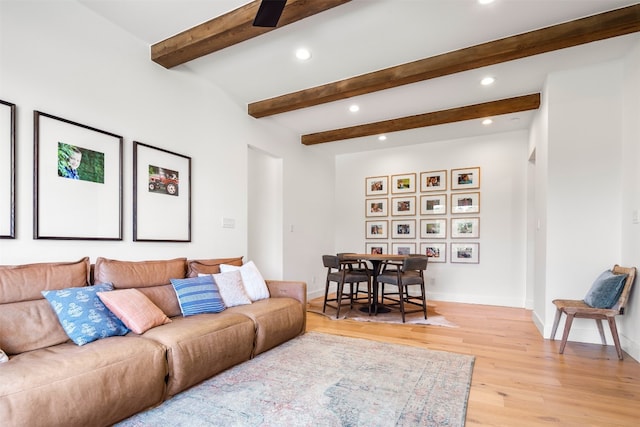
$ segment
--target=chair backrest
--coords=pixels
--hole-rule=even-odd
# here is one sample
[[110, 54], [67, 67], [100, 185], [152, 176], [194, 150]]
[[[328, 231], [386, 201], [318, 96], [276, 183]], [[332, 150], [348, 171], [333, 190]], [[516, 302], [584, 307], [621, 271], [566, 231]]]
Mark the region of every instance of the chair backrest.
[[338, 256], [334, 255], [323, 255], [322, 258], [324, 267], [331, 268], [340, 269], [340, 260]]
[[428, 261], [428, 257], [425, 255], [411, 255], [404, 259], [403, 262], [402, 271], [406, 272], [411, 271], [426, 270]]
[[629, 297], [630, 292], [634, 282], [636, 271], [636, 267], [622, 267], [616, 264], [611, 271], [615, 274], [626, 274], [628, 275], [626, 280], [621, 294], [617, 303], [611, 308], [618, 310], [619, 314], [624, 314], [625, 307]]

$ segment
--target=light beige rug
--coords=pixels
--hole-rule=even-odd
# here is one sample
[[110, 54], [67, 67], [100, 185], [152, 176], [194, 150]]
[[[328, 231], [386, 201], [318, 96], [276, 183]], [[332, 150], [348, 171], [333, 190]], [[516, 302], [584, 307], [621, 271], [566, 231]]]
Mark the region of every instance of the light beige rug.
[[358, 427], [464, 427], [467, 405], [475, 357], [473, 356], [312, 332], [308, 332], [217, 375], [175, 396], [154, 408], [136, 415], [116, 425], [118, 427], [210, 427], [214, 426], [263, 427], [339, 427], [343, 426]]
[[[362, 304], [354, 304], [354, 308], [350, 309], [348, 305], [344, 305], [340, 311], [340, 317], [336, 319], [336, 310], [328, 306], [325, 313], [322, 312], [323, 299], [317, 299], [309, 302], [306, 311], [320, 314], [334, 320], [341, 320], [348, 319], [357, 321], [402, 324], [401, 314], [397, 308], [393, 308], [387, 313], [380, 313], [369, 316], [367, 312], [362, 312], [359, 308], [367, 306]], [[406, 324], [413, 324], [430, 325], [448, 327], [458, 327], [455, 324], [449, 321], [442, 315], [438, 312], [436, 303], [427, 303], [427, 319], [424, 319], [422, 312], [412, 313], [406, 314]], [[412, 306], [410, 310], [415, 309]]]

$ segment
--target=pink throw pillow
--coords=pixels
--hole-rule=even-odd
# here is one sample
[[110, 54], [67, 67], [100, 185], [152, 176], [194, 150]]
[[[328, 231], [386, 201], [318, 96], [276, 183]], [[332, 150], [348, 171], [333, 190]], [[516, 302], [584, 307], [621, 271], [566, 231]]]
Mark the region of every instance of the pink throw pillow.
[[98, 292], [97, 295], [107, 308], [127, 326], [132, 331], [137, 334], [142, 334], [147, 330], [157, 326], [172, 322], [151, 300], [138, 290], [134, 289], [123, 289], [106, 292]]

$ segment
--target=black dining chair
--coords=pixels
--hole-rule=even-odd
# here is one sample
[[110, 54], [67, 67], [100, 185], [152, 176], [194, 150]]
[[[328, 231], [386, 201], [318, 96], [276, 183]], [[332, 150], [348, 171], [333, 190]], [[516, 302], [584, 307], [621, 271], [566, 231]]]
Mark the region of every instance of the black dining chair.
[[[349, 284], [348, 299], [350, 308], [353, 308], [355, 286], [359, 286], [360, 283], [367, 283], [368, 306], [371, 307], [371, 274], [365, 264], [355, 270], [351, 261], [341, 261], [339, 255], [322, 255], [324, 265], [327, 269], [327, 273], [323, 309], [323, 313], [326, 312], [326, 307], [328, 306], [336, 309], [336, 318], [339, 317], [341, 307], [343, 304], [344, 288], [345, 284]], [[329, 298], [329, 290], [332, 282], [336, 283], [336, 296], [333, 298]], [[335, 305], [329, 304], [335, 301]], [[371, 314], [370, 308], [368, 313]]]
[[[355, 252], [342, 252], [337, 254], [340, 262], [349, 269], [349, 272], [367, 274], [372, 275], [372, 272], [366, 261], [362, 260], [345, 259], [345, 255], [355, 254]], [[365, 302], [370, 303], [371, 294], [371, 290], [368, 286], [366, 290], [361, 290], [360, 286], [361, 282], [354, 283], [354, 288], [351, 294], [352, 301], [361, 303]]]
[[[382, 304], [399, 307], [402, 317], [403, 324], [405, 322], [407, 313], [419, 312], [422, 311], [426, 320], [427, 318], [427, 307], [424, 277], [424, 271], [427, 269], [428, 259], [427, 255], [409, 255], [400, 263], [389, 263], [384, 266], [380, 275], [378, 275], [377, 280], [381, 285], [381, 298]], [[385, 285], [397, 286], [397, 292], [393, 292], [385, 293]], [[420, 295], [412, 295], [409, 291], [410, 286], [419, 287]], [[408, 304], [417, 306], [421, 308], [415, 310], [407, 311], [405, 306]]]

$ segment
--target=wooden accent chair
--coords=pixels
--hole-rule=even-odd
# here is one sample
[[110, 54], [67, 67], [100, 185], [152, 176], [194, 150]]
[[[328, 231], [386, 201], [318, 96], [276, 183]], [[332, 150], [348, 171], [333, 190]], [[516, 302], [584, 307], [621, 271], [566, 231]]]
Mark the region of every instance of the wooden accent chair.
[[[385, 305], [385, 299], [391, 301], [393, 306], [399, 306], [403, 323], [405, 323], [405, 314], [409, 313], [423, 311], [425, 320], [427, 317], [427, 307], [424, 277], [424, 272], [427, 268], [428, 258], [426, 255], [411, 255], [403, 260], [401, 264], [390, 262], [386, 263], [382, 272], [377, 276], [377, 281], [382, 284], [381, 291], [381, 302]], [[418, 286], [420, 289], [420, 295], [410, 295], [408, 291], [409, 286]], [[385, 293], [385, 284], [397, 286], [397, 292]], [[406, 311], [405, 304], [412, 304], [420, 307], [418, 310]]]
[[589, 305], [583, 300], [573, 300], [557, 299], [552, 301], [557, 308], [554, 322], [551, 334], [551, 340], [554, 340], [562, 313], [565, 313], [566, 318], [562, 341], [560, 346], [559, 353], [563, 354], [571, 326], [574, 318], [584, 318], [595, 319], [601, 339], [603, 345], [607, 345], [602, 324], [602, 320], [607, 320], [611, 331], [618, 357], [622, 361], [623, 355], [618, 335], [615, 317], [624, 314], [626, 304], [634, 282], [636, 271], [635, 267], [626, 268], [615, 264], [611, 271], [614, 274], [626, 274], [627, 277], [624, 283], [622, 291], [616, 303], [610, 308], [595, 308]]
[[[323, 255], [323, 264], [327, 268], [327, 272], [323, 310], [323, 314], [326, 310], [327, 305], [328, 306], [336, 309], [336, 318], [338, 318], [341, 309], [344, 292], [344, 284], [350, 284], [348, 296], [350, 308], [353, 308], [354, 296], [354, 285], [359, 286], [360, 283], [366, 283], [367, 287], [369, 312], [371, 315], [371, 273], [364, 265], [364, 269], [353, 269], [353, 261], [341, 261], [339, 256], [335, 255]], [[335, 298], [329, 298], [329, 290], [331, 282], [335, 282], [337, 286]], [[328, 304], [335, 301], [335, 305]]]

